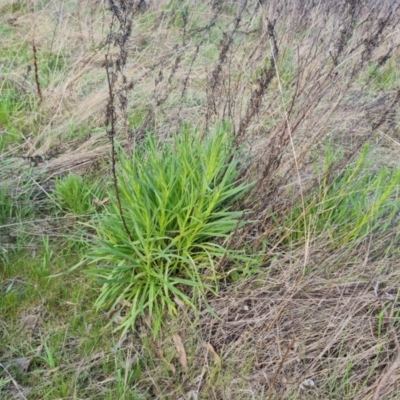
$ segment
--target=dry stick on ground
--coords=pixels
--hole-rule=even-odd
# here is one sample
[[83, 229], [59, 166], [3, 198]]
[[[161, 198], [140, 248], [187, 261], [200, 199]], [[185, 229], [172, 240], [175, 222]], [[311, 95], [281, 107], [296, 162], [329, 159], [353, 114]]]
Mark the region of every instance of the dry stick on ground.
[[392, 324], [393, 320], [393, 303], [392, 306], [392, 312], [388, 315], [383, 303], [382, 299], [377, 293], [377, 286], [375, 292], [380, 300], [385, 314], [389, 321], [391, 334], [394, 342], [397, 353], [396, 357], [392, 364], [380, 380], [375, 391], [374, 395], [373, 400], [379, 400], [381, 392], [387, 385], [387, 383], [390, 378], [396, 371], [400, 366], [400, 345], [396, 330]]
[[35, 78], [37, 90], [38, 95], [40, 99], [41, 102], [42, 100], [42, 93], [40, 84], [39, 80], [38, 71], [37, 52], [37, 50], [34, 39], [32, 41], [32, 46], [34, 61]]
[[272, 399], [274, 387], [278, 376], [283, 366], [285, 359], [286, 361], [287, 356], [295, 341], [295, 337], [294, 336], [287, 348], [281, 360], [277, 370], [272, 380], [272, 382], [269, 388], [269, 391], [268, 400]]

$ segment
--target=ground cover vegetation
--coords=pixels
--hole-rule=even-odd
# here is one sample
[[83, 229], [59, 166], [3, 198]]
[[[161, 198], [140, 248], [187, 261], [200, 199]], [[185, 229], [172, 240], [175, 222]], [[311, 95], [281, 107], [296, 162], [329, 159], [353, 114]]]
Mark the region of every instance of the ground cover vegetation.
[[0, 398], [13, 399], [398, 399], [400, 350], [399, 339], [399, 208], [400, 204], [399, 123], [400, 1], [159, 0], [86, 0], [4, 0], [0, 5], [0, 360]]

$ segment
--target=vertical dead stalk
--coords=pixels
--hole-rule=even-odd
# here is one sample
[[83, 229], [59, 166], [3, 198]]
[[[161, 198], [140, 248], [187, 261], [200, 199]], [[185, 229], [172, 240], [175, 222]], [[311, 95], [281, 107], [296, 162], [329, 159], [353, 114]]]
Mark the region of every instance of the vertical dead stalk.
[[120, 215], [124, 228], [130, 239], [132, 242], [132, 237], [127, 225], [123, 212], [122, 207], [118, 185], [118, 180], [116, 172], [116, 159], [115, 142], [114, 138], [116, 133], [115, 125], [116, 121], [116, 117], [114, 101], [114, 95], [115, 73], [109, 71], [108, 63], [109, 61], [107, 53], [105, 57], [106, 64], [106, 68], [108, 87], [109, 98], [107, 103], [106, 116], [106, 123], [109, 127], [108, 134], [110, 139], [111, 145], [111, 164], [113, 180]]
[[[113, 16], [110, 25], [110, 31], [108, 39], [108, 48], [105, 60], [109, 97], [106, 109], [106, 123], [111, 144], [111, 164], [114, 186], [121, 220], [128, 236], [132, 241], [132, 235], [128, 228], [123, 212], [118, 184], [118, 180], [116, 170], [116, 161], [115, 137], [117, 133], [117, 113], [115, 101], [117, 97], [119, 110], [122, 116], [123, 129], [128, 140], [128, 127], [127, 114], [128, 92], [133, 86], [128, 81], [124, 70], [127, 59], [127, 52], [126, 45], [132, 30], [132, 21], [133, 15], [136, 9], [132, 1], [122, 0], [117, 1], [109, 0], [110, 10]], [[111, 59], [110, 54], [110, 47], [113, 40], [114, 46], [118, 48], [119, 52], [115, 59]], [[114, 31], [114, 26], [117, 19], [119, 23], [119, 27], [118, 31]], [[118, 73], [120, 77], [121, 84], [116, 88]]]

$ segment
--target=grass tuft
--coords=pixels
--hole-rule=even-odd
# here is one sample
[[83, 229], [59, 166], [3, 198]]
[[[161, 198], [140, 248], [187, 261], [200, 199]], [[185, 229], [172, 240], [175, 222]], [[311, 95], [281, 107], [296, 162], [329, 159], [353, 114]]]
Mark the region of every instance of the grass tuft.
[[93, 226], [100, 238], [86, 259], [97, 266], [89, 271], [103, 282], [101, 293], [96, 303], [97, 308], [113, 308], [128, 303], [128, 311], [120, 326], [124, 332], [131, 328], [138, 317], [148, 314], [154, 318], [154, 334], [159, 331], [162, 315], [166, 309], [172, 314], [176, 313], [174, 297], [194, 307], [194, 301], [186, 291], [187, 286], [196, 290], [197, 295], [205, 295], [207, 291], [217, 292], [222, 273], [217, 266], [220, 260], [249, 261], [242, 251], [227, 250], [224, 244], [234, 230], [244, 225], [243, 212], [234, 210], [232, 204], [252, 186], [238, 180], [238, 160], [232, 154], [232, 136], [226, 127], [221, 126], [201, 142], [189, 128], [174, 137], [173, 142], [159, 142], [148, 136], [143, 145], [135, 149], [131, 158], [127, 156], [119, 149], [121, 167], [117, 175], [123, 213], [129, 233], [125, 230], [115, 198], [108, 212], [99, 216], [97, 223]]
[[56, 193], [56, 201], [63, 211], [69, 214], [81, 216], [87, 214], [91, 214], [95, 211], [96, 205], [94, 201], [102, 201], [102, 192], [99, 183], [75, 174], [70, 173], [65, 177], [56, 179], [55, 183]]

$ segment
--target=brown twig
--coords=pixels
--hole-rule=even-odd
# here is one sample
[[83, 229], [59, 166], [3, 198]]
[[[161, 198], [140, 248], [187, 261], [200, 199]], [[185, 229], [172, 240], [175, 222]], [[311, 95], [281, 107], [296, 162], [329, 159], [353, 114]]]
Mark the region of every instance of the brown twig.
[[127, 234], [132, 242], [132, 237], [127, 225], [123, 212], [122, 207], [118, 185], [118, 180], [116, 172], [116, 159], [115, 142], [114, 138], [116, 134], [115, 123], [116, 125], [116, 118], [114, 100], [114, 92], [115, 74], [111, 71], [110, 73], [108, 66], [108, 58], [107, 53], [105, 57], [106, 61], [106, 70], [108, 86], [109, 98], [107, 104], [106, 117], [107, 115], [107, 123], [110, 127], [108, 134], [110, 139], [111, 145], [111, 165], [114, 186], [119, 210], [121, 220], [123, 224], [125, 230]]
[[34, 62], [35, 78], [38, 96], [39, 96], [41, 102], [43, 100], [42, 95], [42, 93], [39, 79], [38, 68], [37, 54], [37, 50], [34, 39], [32, 41], [32, 45]]
[[292, 347], [295, 341], [295, 337], [293, 337], [285, 352], [285, 353], [281, 359], [280, 363], [276, 372], [274, 376], [273, 377], [272, 382], [269, 388], [268, 400], [272, 399], [274, 387], [278, 376], [288, 355], [290, 350]]
[[[115, 142], [117, 119], [116, 99], [118, 105], [126, 137], [128, 139], [128, 118], [127, 114], [128, 96], [128, 92], [134, 85], [129, 83], [124, 70], [126, 65], [128, 52], [126, 46], [132, 32], [132, 21], [133, 15], [137, 9], [132, 1], [121, 0], [117, 1], [109, 0], [109, 6], [113, 17], [110, 24], [110, 32], [108, 40], [108, 46], [105, 61], [109, 97], [106, 109], [106, 123], [111, 144], [111, 165], [114, 186], [117, 200], [120, 217], [125, 231], [132, 242], [132, 235], [128, 228], [123, 212], [116, 171], [116, 164], [117, 160], [116, 155]], [[119, 52], [116, 58], [111, 61], [110, 52], [110, 47], [113, 40], [114, 46], [118, 48]], [[118, 77], [119, 76], [122, 83], [116, 88]], [[115, 27], [115, 21], [119, 22], [118, 28]]]

